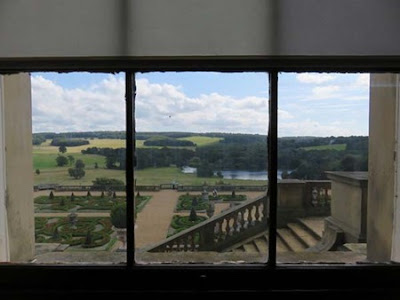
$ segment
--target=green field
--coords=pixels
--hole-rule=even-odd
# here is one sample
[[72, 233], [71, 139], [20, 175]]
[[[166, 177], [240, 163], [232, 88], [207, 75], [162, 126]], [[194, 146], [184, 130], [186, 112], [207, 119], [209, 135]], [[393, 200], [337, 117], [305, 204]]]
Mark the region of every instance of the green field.
[[[173, 182], [184, 185], [201, 185], [205, 182], [210, 185], [218, 184], [219, 178], [215, 177], [203, 178], [197, 177], [196, 174], [185, 174], [181, 172], [179, 168], [173, 167], [168, 167], [164, 168], [150, 168], [135, 171], [135, 177], [138, 185], [152, 185], [169, 184]], [[41, 170], [40, 175], [34, 174], [34, 184], [57, 183], [63, 185], [91, 185], [94, 180], [99, 177], [115, 178], [125, 182], [125, 170], [113, 170], [100, 168], [96, 169], [93, 168], [89, 169], [85, 168], [86, 175], [82, 179], [76, 180], [68, 175], [68, 167], [59, 167], [57, 168]], [[267, 181], [237, 180], [239, 179], [222, 179], [225, 184], [248, 185], [265, 185]]]
[[[218, 142], [224, 138], [215, 137], [201, 136], [189, 136], [191, 137], [178, 138], [178, 140], [186, 140], [191, 141], [200, 147], [210, 145]], [[139, 148], [163, 148], [160, 146], [145, 146], [144, 144], [145, 140], [136, 140], [136, 147]], [[183, 146], [181, 147], [168, 147], [171, 148], [179, 148], [190, 149], [194, 150], [196, 148], [194, 147], [187, 146]]]
[[[148, 168], [141, 170], [135, 171], [135, 175], [137, 179], [137, 185], [143, 185], [168, 184], [174, 182], [183, 185], [201, 185], [205, 182], [210, 185], [215, 185], [220, 179], [216, 177], [211, 177], [205, 178], [197, 177], [196, 174], [188, 174], [182, 173], [180, 169], [175, 167], [167, 167], [165, 168]], [[235, 179], [222, 179], [224, 183], [234, 184], [239, 185], [265, 185], [266, 181], [241, 180]]]
[[335, 150], [342, 151], [346, 150], [346, 144], [332, 144], [330, 145], [324, 145], [316, 146], [306, 147], [300, 148], [307, 151], [314, 150]]
[[[91, 185], [96, 178], [103, 177], [119, 179], [125, 182], [125, 170], [113, 170], [105, 168], [105, 157], [103, 156], [88, 154], [81, 154], [81, 150], [91, 147], [102, 147], [116, 148], [125, 147], [125, 140], [111, 139], [91, 139], [89, 145], [74, 147], [67, 147], [67, 152], [63, 154], [65, 156], [72, 155], [75, 160], [81, 159], [85, 164], [85, 176], [78, 180], [69, 176], [68, 170], [72, 165], [57, 168], [56, 159], [59, 154], [57, 146], [50, 146], [50, 140], [48, 140], [40, 146], [33, 146], [33, 155], [34, 185], [41, 184], [56, 183], [62, 185]], [[180, 169], [175, 167], [168, 167], [164, 168], [150, 168], [135, 171], [135, 177], [138, 185], [150, 185], [169, 184], [173, 182], [184, 185], [201, 185], [205, 182], [211, 185], [215, 185], [220, 179], [216, 177], [204, 178], [197, 177], [196, 174], [188, 174], [182, 173]], [[186, 137], [181, 139], [190, 140], [199, 146], [203, 146], [218, 142], [222, 138], [199, 136]], [[222, 179], [224, 183], [228, 184], [251, 185], [263, 185], [267, 182], [260, 181], [229, 179]], [[137, 147], [143, 147], [143, 140], [136, 140]], [[36, 169], [40, 170], [40, 174], [35, 173]], [[95, 163], [99, 165], [95, 170]], [[193, 147], [184, 147], [187, 148], [195, 148]]]
[[[54, 153], [33, 153], [33, 166], [34, 170], [39, 169], [41, 171], [45, 169], [54, 169], [54, 168], [58, 169], [61, 167], [57, 167], [56, 160], [58, 154]], [[68, 154], [68, 152], [62, 155], [66, 156], [71, 155], [74, 157], [75, 161], [79, 159], [83, 160], [85, 164], [85, 169], [94, 168], [95, 163], [97, 162], [99, 168], [105, 167], [105, 157], [103, 156], [90, 154], [86, 155], [78, 153], [72, 153]], [[70, 165], [66, 168], [71, 167]]]
[[93, 181], [97, 178], [102, 177], [113, 178], [121, 180], [125, 183], [125, 171], [121, 170], [101, 169], [103, 168], [95, 169], [89, 169], [85, 168], [86, 173], [84, 177], [78, 180], [73, 178], [68, 175], [68, 167], [59, 167], [57, 168], [40, 170], [40, 175], [34, 174], [34, 185], [43, 184], [56, 183], [62, 185], [92, 185], [92, 181]]
[[[77, 153], [81, 153], [81, 150], [84, 150], [90, 147], [107, 148], [105, 147], [112, 148], [125, 148], [125, 140], [121, 139], [88, 139], [90, 145], [85, 145], [73, 147], [67, 147], [67, 151], [65, 155]], [[50, 146], [51, 140], [47, 140], [39, 146], [33, 146], [33, 154], [49, 154], [53, 153], [57, 154], [59, 151], [59, 147], [55, 146]]]
[[223, 139], [223, 138], [216, 137], [200, 136], [189, 136], [191, 137], [178, 138], [178, 140], [186, 140], [191, 141], [197, 145], [197, 146], [202, 147], [200, 146], [205, 146], [216, 143]]

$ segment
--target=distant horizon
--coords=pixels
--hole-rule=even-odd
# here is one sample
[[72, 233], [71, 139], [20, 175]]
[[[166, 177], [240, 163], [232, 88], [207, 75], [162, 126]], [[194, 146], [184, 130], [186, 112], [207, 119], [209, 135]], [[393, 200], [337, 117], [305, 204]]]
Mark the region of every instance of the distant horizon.
[[[136, 134], [151, 133], [174, 133], [197, 134], [204, 134], [202, 135], [211, 134], [237, 134], [250, 135], [267, 136], [267, 134], [249, 133], [222, 132], [220, 131], [209, 132], [175, 131], [136, 131]], [[123, 130], [95, 130], [91, 131], [73, 131], [57, 132], [53, 131], [39, 132], [32, 132], [32, 134], [59, 134], [78, 133], [107, 132], [111, 132], [124, 133], [127, 131]], [[340, 137], [347, 137], [358, 136], [365, 137], [370, 135], [350, 135], [346, 136], [342, 135], [331, 136], [333, 135], [325, 136], [314, 136], [306, 135], [304, 136], [278, 136], [278, 138], [317, 138]]]

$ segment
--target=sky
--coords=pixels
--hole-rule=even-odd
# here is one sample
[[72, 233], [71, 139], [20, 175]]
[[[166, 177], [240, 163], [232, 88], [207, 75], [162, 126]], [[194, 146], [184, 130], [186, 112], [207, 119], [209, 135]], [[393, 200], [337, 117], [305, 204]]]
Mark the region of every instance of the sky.
[[[268, 73], [173, 72], [155, 73], [136, 73], [137, 90], [135, 119], [137, 131], [167, 131], [248, 133], [267, 134], [268, 126]], [[369, 74], [303, 73], [280, 73], [278, 83], [278, 136], [335, 136], [368, 135], [369, 83]], [[33, 132], [53, 132], [125, 130], [125, 82], [123, 73], [111, 74], [80, 72], [82, 73], [32, 73], [32, 108]]]

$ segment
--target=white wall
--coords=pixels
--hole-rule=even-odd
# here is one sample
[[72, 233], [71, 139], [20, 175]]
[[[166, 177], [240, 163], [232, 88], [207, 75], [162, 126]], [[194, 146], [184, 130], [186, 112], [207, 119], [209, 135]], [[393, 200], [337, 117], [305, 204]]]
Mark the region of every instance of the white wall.
[[288, 55], [400, 55], [400, 40], [397, 35], [400, 30], [400, 1], [393, 0], [236, 0], [51, 0], [1, 0], [0, 5], [0, 59], [10, 58], [81, 57], [162, 57], [181, 56], [188, 57], [217, 56], [238, 57]]
[[0, 151], [5, 155], [6, 187], [7, 199], [6, 197], [8, 240], [10, 257], [11, 262], [26, 262], [33, 258], [35, 249], [34, 224], [33, 183], [32, 148], [32, 128], [31, 89], [30, 74], [26, 73], [10, 75], [3, 76], [3, 81], [4, 135], [6, 151]]
[[393, 212], [393, 226], [392, 247], [391, 260], [396, 262], [400, 262], [400, 161], [399, 157], [400, 153], [400, 75], [396, 75], [396, 111], [396, 150], [395, 171], [395, 192]]
[[0, 262], [9, 261], [9, 254], [8, 235], [7, 222], [6, 199], [6, 177], [5, 154], [4, 131], [4, 113], [3, 80], [3, 76], [0, 75]]

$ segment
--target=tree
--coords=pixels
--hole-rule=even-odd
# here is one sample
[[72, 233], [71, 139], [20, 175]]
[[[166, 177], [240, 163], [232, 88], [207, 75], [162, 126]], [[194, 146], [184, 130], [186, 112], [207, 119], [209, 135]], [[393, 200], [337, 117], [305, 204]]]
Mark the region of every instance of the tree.
[[356, 158], [352, 155], [346, 155], [341, 161], [340, 163], [344, 171], [354, 171], [355, 169], [356, 162]]
[[97, 178], [93, 181], [92, 182], [93, 184], [93, 188], [99, 189], [103, 189], [105, 190], [111, 187], [114, 188], [119, 187], [123, 188], [125, 184], [124, 183], [123, 181], [116, 179], [112, 178], [100, 177], [101, 178]]
[[72, 155], [68, 155], [69, 165], [72, 165], [74, 163], [75, 159]]
[[92, 231], [88, 230], [86, 235], [84, 244], [87, 245], [87, 246], [92, 244], [92, 240], [93, 240], [91, 233], [91, 232]]
[[127, 218], [126, 220], [127, 215], [126, 208], [126, 204], [124, 203], [120, 204], [116, 204], [112, 207], [110, 215], [112, 225], [113, 225], [117, 228], [126, 228], [127, 224]]
[[65, 156], [59, 155], [58, 155], [56, 159], [57, 166], [61, 167], [66, 165], [68, 164], [68, 160]]
[[75, 163], [75, 168], [70, 168], [69, 167], [68, 172], [70, 176], [76, 178], [74, 179], [79, 179], [85, 176], [85, 172], [84, 169], [85, 165], [81, 159], [78, 159]]
[[35, 173], [38, 175], [40, 175], [40, 170], [38, 169], [36, 169]]
[[65, 145], [61, 145], [60, 147], [59, 145], [59, 152], [64, 153], [68, 152], [67, 151], [67, 149]]
[[193, 222], [197, 220], [198, 217], [197, 216], [195, 208], [192, 206], [190, 213], [189, 220]]
[[70, 176], [76, 178], [74, 179], [79, 179], [85, 176], [85, 172], [84, 169], [78, 168], [70, 168], [69, 167], [68, 172]]
[[98, 169], [98, 163], [96, 161], [94, 167], [96, 169]]
[[83, 169], [85, 166], [84, 162], [80, 159], [78, 159], [75, 163], [75, 168], [79, 169]]
[[52, 190], [49, 195], [49, 199], [54, 199], [54, 194]]
[[213, 170], [209, 164], [208, 161], [204, 160], [205, 161], [202, 161], [201, 165], [198, 166], [197, 171], [197, 177], [212, 177], [213, 175]]

